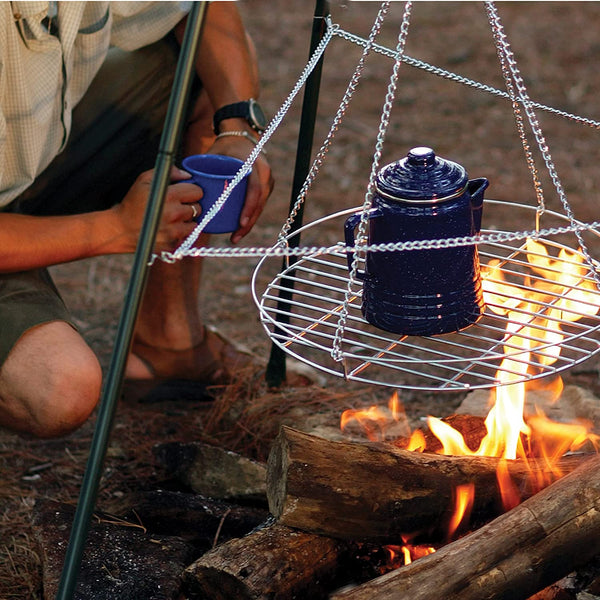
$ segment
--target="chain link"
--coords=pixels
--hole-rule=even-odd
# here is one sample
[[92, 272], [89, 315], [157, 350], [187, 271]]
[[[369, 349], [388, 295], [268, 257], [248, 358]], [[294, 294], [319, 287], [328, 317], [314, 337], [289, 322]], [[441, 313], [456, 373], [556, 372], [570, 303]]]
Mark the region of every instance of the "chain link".
[[[405, 3], [403, 16], [396, 48], [396, 58], [387, 91], [381, 115], [369, 180], [361, 214], [357, 235], [360, 244], [367, 242], [366, 234], [368, 223], [368, 214], [372, 204], [372, 200], [375, 190], [375, 179], [378, 171], [387, 129], [389, 125], [391, 112], [396, 93], [398, 77], [408, 33], [412, 4], [410, 0]], [[348, 315], [348, 309], [353, 293], [352, 287], [355, 283], [361, 256], [360, 251], [355, 251], [351, 262], [350, 273], [342, 307], [339, 312], [338, 322], [332, 346], [331, 355], [334, 361], [343, 362], [342, 344]]]
[[[501, 98], [511, 100], [510, 94], [505, 91], [433, 65], [422, 60], [414, 58], [405, 54], [402, 59], [406, 65], [423, 70], [429, 73]], [[529, 101], [532, 107], [588, 126], [595, 129], [600, 129], [600, 121], [578, 115], [537, 102]], [[360, 46], [365, 46], [366, 40], [357, 35], [338, 27], [333, 35]], [[396, 59], [396, 51], [378, 44], [374, 44], [372, 50], [389, 58]]]
[[[542, 239], [554, 236], [590, 230], [600, 234], [600, 221], [595, 221], [591, 223], [577, 223], [567, 226], [511, 232], [502, 231], [485, 233], [477, 236], [465, 236], [449, 238], [426, 240], [417, 240], [402, 242], [393, 242], [378, 244], [356, 244], [352, 246], [347, 246], [341, 242], [328, 246], [313, 246], [291, 247], [279, 244], [271, 247], [204, 247], [192, 248], [186, 252], [186, 256], [196, 257], [240, 258], [249, 257], [254, 258], [286, 256], [301, 257], [334, 252], [342, 252], [347, 254], [373, 252], [396, 252], [451, 248], [472, 245], [499, 244], [529, 239]], [[173, 263], [179, 259], [172, 253], [164, 252], [159, 257], [164, 262]]]

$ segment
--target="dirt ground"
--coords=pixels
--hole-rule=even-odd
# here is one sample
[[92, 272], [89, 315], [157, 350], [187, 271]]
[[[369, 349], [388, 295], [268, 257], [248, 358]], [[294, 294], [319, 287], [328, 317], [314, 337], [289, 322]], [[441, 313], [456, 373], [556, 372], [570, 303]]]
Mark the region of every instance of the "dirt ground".
[[[403, 64], [381, 164], [403, 157], [412, 146], [429, 145], [439, 154], [465, 165], [471, 177], [487, 176], [491, 184], [486, 196], [535, 206], [535, 194], [508, 101]], [[596, 67], [600, 58], [600, 2], [499, 2], [498, 9], [531, 99], [591, 119], [599, 119], [600, 78]], [[29, 440], [0, 431], [0, 600], [40, 598], [40, 562], [28, 523], [32, 507], [38, 497], [76, 503], [95, 422], [95, 417], [68, 438], [48, 441]], [[206, 430], [212, 407], [196, 403], [141, 405], [124, 399], [118, 407], [99, 503], [104, 509], [114, 507], [131, 490], [153, 487], [163, 476], [153, 462], [151, 447], [157, 442], [217, 439], [235, 447], [235, 440]], [[307, 223], [336, 211], [362, 204], [375, 148], [375, 138], [393, 62], [385, 56], [371, 56], [347, 115], [307, 200], [304, 219]], [[415, 2], [405, 54], [500, 89], [505, 88], [482, 2]], [[262, 78], [261, 103], [270, 115], [275, 114], [295, 84], [307, 60], [313, 3], [281, 0], [247, 0], [239, 4], [257, 48]], [[108, 367], [131, 264], [131, 257], [108, 257], [53, 268], [54, 275], [87, 340]], [[259, 321], [250, 286], [256, 258], [207, 259], [201, 302], [207, 322], [218, 326], [227, 335], [248, 345], [258, 357], [267, 358], [271, 344]], [[577, 218], [586, 223], [599, 218], [598, 132], [587, 125], [539, 111], [538, 116], [561, 181]], [[299, 97], [266, 147], [277, 184], [267, 209], [243, 246], [271, 246], [287, 216], [301, 106]], [[321, 145], [361, 52], [359, 47], [336, 37], [327, 48], [316, 127], [315, 148]], [[349, 385], [341, 378], [328, 375], [316, 394], [322, 406], [367, 405], [387, 397], [390, 389], [377, 386]], [[346, 30], [366, 38], [379, 6], [377, 2], [332, 1], [333, 20]], [[408, 414], [414, 420], [428, 414], [449, 415], [462, 399], [456, 394], [409, 391], [400, 393]], [[378, 42], [393, 49], [396, 45], [404, 3], [393, 2]], [[598, 387], [596, 358], [592, 358], [564, 377], [595, 392]], [[516, 222], [512, 211], [503, 211], [488, 226], [517, 231], [533, 228], [533, 222]], [[536, 148], [534, 154], [549, 206], [562, 211]], [[252, 445], [246, 437], [246, 446], [235, 448], [263, 458], [267, 439]], [[598, 258], [599, 244], [595, 235], [588, 236], [593, 257]], [[281, 402], [299, 401], [297, 396], [281, 391]], [[306, 244], [322, 243], [307, 235]], [[224, 239], [214, 239], [215, 246], [229, 243]]]

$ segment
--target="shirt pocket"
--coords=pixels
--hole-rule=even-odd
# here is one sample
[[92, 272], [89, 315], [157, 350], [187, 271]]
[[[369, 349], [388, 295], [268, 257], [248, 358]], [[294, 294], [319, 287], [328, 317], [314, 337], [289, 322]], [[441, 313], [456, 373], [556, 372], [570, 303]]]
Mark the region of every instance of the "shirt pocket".
[[110, 43], [112, 19], [109, 7], [101, 17], [90, 25], [83, 27], [79, 29], [72, 49], [70, 81], [70, 100], [73, 106], [81, 99], [106, 58]]

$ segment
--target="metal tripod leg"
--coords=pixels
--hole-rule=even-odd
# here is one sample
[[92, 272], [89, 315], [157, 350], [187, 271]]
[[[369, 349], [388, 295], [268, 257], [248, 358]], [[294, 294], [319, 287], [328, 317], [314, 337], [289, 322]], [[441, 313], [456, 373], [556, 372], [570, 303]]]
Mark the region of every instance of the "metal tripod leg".
[[194, 64], [206, 10], [207, 2], [195, 2], [190, 12], [181, 49], [156, 163], [148, 204], [136, 252], [107, 377], [101, 401], [96, 425], [80, 493], [57, 595], [57, 600], [73, 599], [84, 549], [103, 471], [103, 466], [117, 403], [121, 390], [124, 371], [139, 307], [145, 286], [149, 262], [159, 222], [166, 190], [170, 180], [170, 172], [181, 135], [184, 116], [186, 112], [191, 84], [194, 74]]
[[[323, 59], [323, 55], [307, 80], [303, 101], [293, 182], [290, 203], [290, 213], [310, 169], [314, 129], [318, 104]], [[266, 372], [266, 382], [271, 387], [279, 387], [286, 378], [286, 357], [285, 352], [273, 342]], [[314, 14], [309, 56], [311, 56], [325, 34], [325, 18], [329, 13], [329, 0], [316, 0], [316, 4]], [[281, 287], [277, 308], [277, 322], [284, 324], [289, 323], [289, 314], [291, 310], [289, 302], [292, 298], [294, 284], [292, 280], [284, 277], [281, 281]], [[297, 247], [300, 242], [300, 234], [292, 235], [302, 226], [303, 214], [303, 204], [293, 222], [289, 232], [292, 237], [289, 243], [290, 247]], [[291, 256], [288, 263], [284, 258], [282, 270], [296, 262], [298, 257]], [[283, 333], [276, 325], [274, 335]]]

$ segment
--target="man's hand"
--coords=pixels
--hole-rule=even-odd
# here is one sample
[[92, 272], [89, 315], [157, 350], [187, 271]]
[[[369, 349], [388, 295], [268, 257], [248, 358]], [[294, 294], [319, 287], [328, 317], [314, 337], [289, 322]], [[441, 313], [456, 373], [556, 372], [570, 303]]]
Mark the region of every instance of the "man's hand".
[[[273, 190], [274, 182], [270, 165], [262, 153], [254, 163], [252, 171], [249, 177], [245, 203], [241, 213], [239, 229], [232, 234], [231, 241], [236, 244], [251, 230], [264, 208], [268, 198]], [[227, 136], [216, 140], [209, 151], [212, 154], [228, 155], [245, 161], [253, 149], [252, 141], [240, 136]]]
[[[161, 218], [156, 236], [155, 247], [156, 252], [175, 250], [194, 230], [196, 223], [192, 220], [195, 214], [200, 214], [200, 209], [197, 204], [202, 196], [202, 190], [198, 186], [184, 181], [191, 176], [187, 173], [173, 166], [171, 173], [172, 184], [167, 187]], [[128, 244], [133, 252], [137, 244], [147, 205], [154, 171], [150, 170], [143, 173], [139, 176], [121, 203], [113, 207], [120, 223]]]

